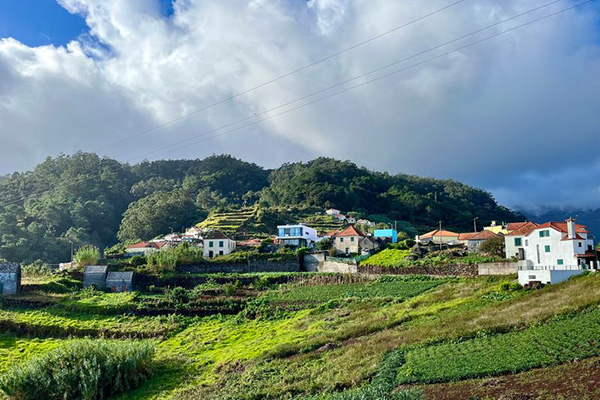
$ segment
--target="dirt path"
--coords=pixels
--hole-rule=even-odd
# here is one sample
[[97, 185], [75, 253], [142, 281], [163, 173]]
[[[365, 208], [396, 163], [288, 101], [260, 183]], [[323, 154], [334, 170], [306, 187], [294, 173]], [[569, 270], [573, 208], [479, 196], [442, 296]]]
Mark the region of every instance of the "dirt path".
[[593, 358], [559, 366], [537, 369], [523, 373], [484, 379], [470, 380], [454, 383], [429, 385], [424, 387], [425, 400], [589, 400], [600, 399], [600, 358]]

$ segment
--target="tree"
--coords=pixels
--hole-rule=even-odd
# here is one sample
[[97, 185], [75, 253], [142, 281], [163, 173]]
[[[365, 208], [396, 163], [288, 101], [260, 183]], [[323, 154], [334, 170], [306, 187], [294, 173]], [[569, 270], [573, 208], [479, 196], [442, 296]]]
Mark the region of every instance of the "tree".
[[505, 242], [504, 237], [500, 235], [492, 238], [488, 239], [481, 244], [480, 251], [491, 256], [500, 257], [505, 257]]
[[206, 213], [199, 209], [193, 200], [183, 190], [176, 190], [172, 192], [158, 192], [132, 203], [124, 214], [122, 222], [118, 233], [118, 237], [121, 241], [137, 239], [147, 240], [168, 232], [172, 229], [177, 230], [183, 227], [191, 226], [200, 219], [206, 216]]

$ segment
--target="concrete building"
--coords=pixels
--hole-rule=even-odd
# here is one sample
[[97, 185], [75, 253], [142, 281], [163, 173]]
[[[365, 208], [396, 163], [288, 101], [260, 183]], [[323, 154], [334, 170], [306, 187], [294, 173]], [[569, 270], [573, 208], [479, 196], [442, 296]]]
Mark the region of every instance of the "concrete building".
[[436, 244], [452, 244], [458, 242], [459, 234], [451, 231], [437, 229], [421, 235], [416, 235], [415, 240], [421, 244], [426, 244], [430, 242]]
[[462, 243], [468, 251], [470, 253], [479, 253], [481, 245], [487, 240], [499, 236], [490, 230], [484, 230], [479, 232], [461, 233], [458, 236], [458, 242]]
[[278, 225], [278, 235], [276, 238], [276, 243], [280, 245], [284, 245], [298, 247], [313, 247], [319, 239], [316, 229], [308, 227], [303, 224], [298, 224], [294, 225]]
[[393, 243], [397, 243], [398, 239], [397, 238], [397, 231], [393, 229], [378, 229], [374, 231], [373, 235], [375, 238], [379, 238], [384, 240], [388, 240], [392, 242]]
[[106, 288], [113, 292], [131, 292], [133, 289], [133, 274], [132, 270], [127, 272], [108, 272], [106, 279]]
[[0, 294], [5, 295], [14, 295], [18, 294], [21, 290], [21, 268], [19, 264], [0, 264]]
[[217, 256], [221, 256], [229, 254], [235, 250], [236, 246], [236, 242], [230, 238], [222, 232], [217, 230], [213, 230], [203, 234], [202, 238], [203, 240], [203, 257], [208, 258], [212, 258]]
[[125, 253], [130, 256], [137, 255], [145, 256], [158, 251], [168, 244], [166, 241], [162, 241], [158, 242], [153, 241], [151, 242], [140, 242], [125, 248]]
[[87, 266], [84, 270], [84, 279], [83, 284], [84, 288], [92, 286], [99, 290], [104, 290], [106, 287], [106, 279], [108, 268], [108, 266]]
[[516, 255], [519, 263], [519, 283], [526, 284], [531, 282], [554, 283], [563, 281], [574, 275], [578, 275], [585, 270], [597, 270], [599, 266], [598, 254], [594, 248], [594, 240], [588, 236], [588, 232], [585, 226], [576, 224], [575, 219], [569, 219], [564, 222], [549, 222], [538, 225], [527, 225], [505, 236], [505, 242], [507, 258]]

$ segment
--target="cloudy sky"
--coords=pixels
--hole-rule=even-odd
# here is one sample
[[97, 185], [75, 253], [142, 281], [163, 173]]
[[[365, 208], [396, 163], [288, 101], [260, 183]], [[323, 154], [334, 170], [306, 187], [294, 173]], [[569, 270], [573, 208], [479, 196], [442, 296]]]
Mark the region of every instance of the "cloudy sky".
[[[523, 25], [585, 1], [517, 0], [231, 0], [24, 0], [0, 2], [0, 174], [30, 169], [47, 156], [84, 150], [96, 152], [130, 162], [160, 158], [196, 158], [223, 152], [269, 167], [324, 155], [351, 160], [372, 169], [456, 179], [492, 191], [501, 203], [514, 207], [559, 206], [600, 207], [600, 5], [596, 1], [519, 28]], [[454, 40], [490, 26], [495, 26], [462, 39]], [[404, 25], [408, 25], [370, 41], [374, 37]]]

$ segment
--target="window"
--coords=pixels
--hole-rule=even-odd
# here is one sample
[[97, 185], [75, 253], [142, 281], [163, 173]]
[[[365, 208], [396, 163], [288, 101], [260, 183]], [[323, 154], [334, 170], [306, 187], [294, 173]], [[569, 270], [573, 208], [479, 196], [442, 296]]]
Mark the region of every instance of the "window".
[[342, 237], [339, 238], [341, 243], [342, 242], [344, 241], [344, 238]]
[[219, 241], [219, 247], [224, 247], [224, 241]]
[[582, 247], [582, 242], [579, 242], [578, 245], [580, 247]]
[[353, 238], [352, 236], [350, 240], [352, 241], [350, 242], [352, 242], [356, 241], [355, 240], [354, 236]]
[[514, 240], [515, 246], [522, 246], [522, 238], [515, 238]]
[[209, 247], [213, 247], [214, 243], [215, 242], [209, 241], [208, 245], [209, 243]]
[[540, 231], [539, 233], [539, 237], [549, 237], [550, 235], [550, 231], [548, 230], [543, 230], [545, 231]]
[[221, 251], [219, 251], [219, 255], [221, 256], [225, 254], [224, 253], [221, 249]]
[[525, 240], [525, 246], [526, 246], [530, 245], [528, 244], [528, 240]]
[[564, 264], [564, 260], [562, 259], [558, 259], [557, 262], [558, 265], [562, 265]]
[[545, 252], [548, 253], [551, 251], [550, 245], [546, 245], [545, 248]]

